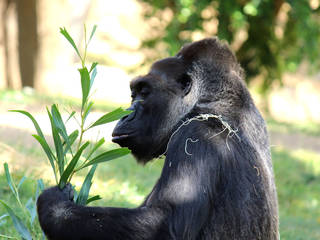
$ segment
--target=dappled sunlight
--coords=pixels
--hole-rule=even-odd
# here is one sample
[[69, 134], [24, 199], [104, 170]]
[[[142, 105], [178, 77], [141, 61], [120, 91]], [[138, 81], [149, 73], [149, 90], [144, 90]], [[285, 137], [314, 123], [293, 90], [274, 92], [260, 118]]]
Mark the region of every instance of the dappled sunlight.
[[313, 152], [302, 149], [298, 149], [300, 150], [293, 151], [291, 152], [291, 156], [294, 158], [298, 159], [298, 161], [299, 161], [305, 165], [308, 170], [316, 175], [320, 175], [320, 155]]
[[[130, 206], [138, 206], [144, 200], [145, 196], [138, 192], [138, 187], [130, 182], [126, 181], [122, 182], [115, 178], [109, 179], [106, 176], [106, 179], [94, 178], [92, 187], [90, 191], [91, 196], [99, 195], [103, 198], [101, 201], [96, 203], [95, 205], [106, 205], [110, 206], [110, 200], [112, 205], [113, 206], [123, 206], [124, 203]], [[79, 188], [82, 184], [84, 180], [84, 177], [74, 176], [72, 183], [75, 185], [77, 190], [79, 191]]]

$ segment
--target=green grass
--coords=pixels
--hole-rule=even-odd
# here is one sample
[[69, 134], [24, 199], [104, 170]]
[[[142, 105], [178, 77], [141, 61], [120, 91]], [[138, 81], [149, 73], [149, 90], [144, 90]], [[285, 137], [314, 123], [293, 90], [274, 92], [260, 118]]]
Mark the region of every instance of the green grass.
[[[8, 185], [4, 174], [0, 174], [0, 199], [7, 203], [14, 211], [18, 216], [26, 222], [28, 221], [18, 206], [18, 204], [15, 199]], [[22, 203], [26, 204], [30, 197], [34, 197], [36, 190], [36, 182], [31, 178], [27, 178], [20, 189], [20, 196]], [[6, 239], [1, 237], [1, 235], [11, 236], [12, 237], [16, 237], [16, 239], [21, 239], [17, 233], [14, 227], [10, 217], [9, 216], [0, 220], [0, 239]], [[20, 170], [12, 173], [12, 176], [17, 184], [23, 176], [23, 174]], [[34, 230], [37, 234], [38, 240], [41, 236], [41, 230], [36, 217], [34, 226]], [[1, 205], [0, 210], [0, 216], [5, 214], [4, 208]]]
[[283, 149], [273, 150], [273, 158], [276, 181], [279, 202], [281, 239], [294, 240], [316, 240], [320, 239], [320, 155], [307, 151], [300, 150], [292, 152]]

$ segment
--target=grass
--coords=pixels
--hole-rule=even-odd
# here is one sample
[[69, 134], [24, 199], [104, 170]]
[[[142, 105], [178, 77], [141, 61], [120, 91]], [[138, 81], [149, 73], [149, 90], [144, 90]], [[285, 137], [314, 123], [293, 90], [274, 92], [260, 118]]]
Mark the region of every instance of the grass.
[[280, 216], [280, 221], [281, 239], [294, 240], [313, 240], [320, 239], [320, 166], [320, 155], [312, 152], [302, 150], [292, 151], [291, 152], [284, 149], [277, 149], [272, 151], [273, 155], [273, 159], [276, 181], [279, 202]]
[[319, 123], [311, 122], [307, 122], [291, 123], [278, 121], [274, 119], [271, 118], [267, 118], [267, 122], [269, 130], [271, 131], [283, 133], [299, 133], [308, 135], [313, 136], [320, 136], [320, 130]]
[[[313, 240], [320, 239], [320, 154], [304, 150], [296, 150], [292, 151], [282, 148], [272, 148], [272, 152], [279, 203], [281, 240]], [[100, 165], [93, 180], [92, 195], [100, 194], [103, 199], [94, 203], [97, 205], [125, 207], [134, 207], [141, 203], [152, 188], [160, 174], [164, 160], [156, 160], [143, 167], [137, 164], [130, 155], [122, 158]], [[44, 170], [43, 166], [49, 166], [42, 152], [37, 144], [22, 145], [24, 143], [8, 137], [0, 140], [0, 198], [17, 210], [17, 205], [6, 182], [3, 172], [3, 163], [8, 161], [14, 179], [17, 183], [25, 173], [29, 178], [23, 183], [20, 194], [24, 203], [35, 193], [35, 179], [42, 175], [47, 186], [53, 185], [53, 176], [49, 174], [43, 174]], [[22, 103], [30, 105], [37, 104], [41, 100], [44, 104], [49, 105], [53, 102], [61, 101], [65, 105], [66, 98], [59, 98], [43, 97], [39, 95], [31, 96], [25, 93], [5, 92], [0, 92], [0, 102], [5, 103]], [[286, 133], [298, 132], [307, 135], [320, 136], [320, 131], [312, 125], [290, 124], [280, 123], [272, 120], [268, 120], [269, 127], [272, 131]], [[0, 219], [0, 234], [18, 237], [13, 227], [9, 217]], [[75, 178], [73, 183], [80, 187], [85, 171], [79, 177]], [[115, 108], [101, 105], [100, 110], [106, 111]], [[0, 205], [0, 216], [4, 215], [5, 211]], [[13, 154], [7, 154], [9, 150], [2, 146], [9, 146]], [[80, 107], [80, 101], [75, 102]], [[106, 147], [113, 148], [113, 144]]]

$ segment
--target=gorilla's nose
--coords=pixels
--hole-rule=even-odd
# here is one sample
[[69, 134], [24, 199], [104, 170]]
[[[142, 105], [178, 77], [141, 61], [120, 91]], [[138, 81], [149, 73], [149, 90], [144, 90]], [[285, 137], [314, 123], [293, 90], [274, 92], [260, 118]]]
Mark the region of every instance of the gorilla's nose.
[[131, 107], [125, 110], [134, 111], [128, 115], [125, 116], [121, 118], [119, 122], [128, 121], [130, 121], [134, 119], [136, 114], [136, 110], [135, 112]]

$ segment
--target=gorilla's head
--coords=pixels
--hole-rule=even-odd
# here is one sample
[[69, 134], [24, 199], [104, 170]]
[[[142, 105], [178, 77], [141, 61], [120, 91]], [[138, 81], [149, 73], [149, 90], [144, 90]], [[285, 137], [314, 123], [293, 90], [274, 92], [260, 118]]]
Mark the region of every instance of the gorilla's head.
[[242, 71], [233, 54], [225, 44], [220, 43], [217, 38], [210, 38], [190, 44], [182, 48], [178, 54], [174, 57], [166, 58], [154, 63], [147, 75], [138, 77], [132, 81], [130, 85], [132, 94], [132, 103], [130, 108], [133, 112], [119, 121], [113, 132], [113, 142], [117, 143], [124, 147], [128, 147], [139, 161], [143, 163], [164, 153], [170, 137], [177, 125], [182, 123], [186, 116], [192, 114], [193, 116], [203, 113], [208, 113], [221, 114], [231, 121], [235, 120], [240, 109], [244, 105], [243, 96], [247, 94], [242, 79]]

